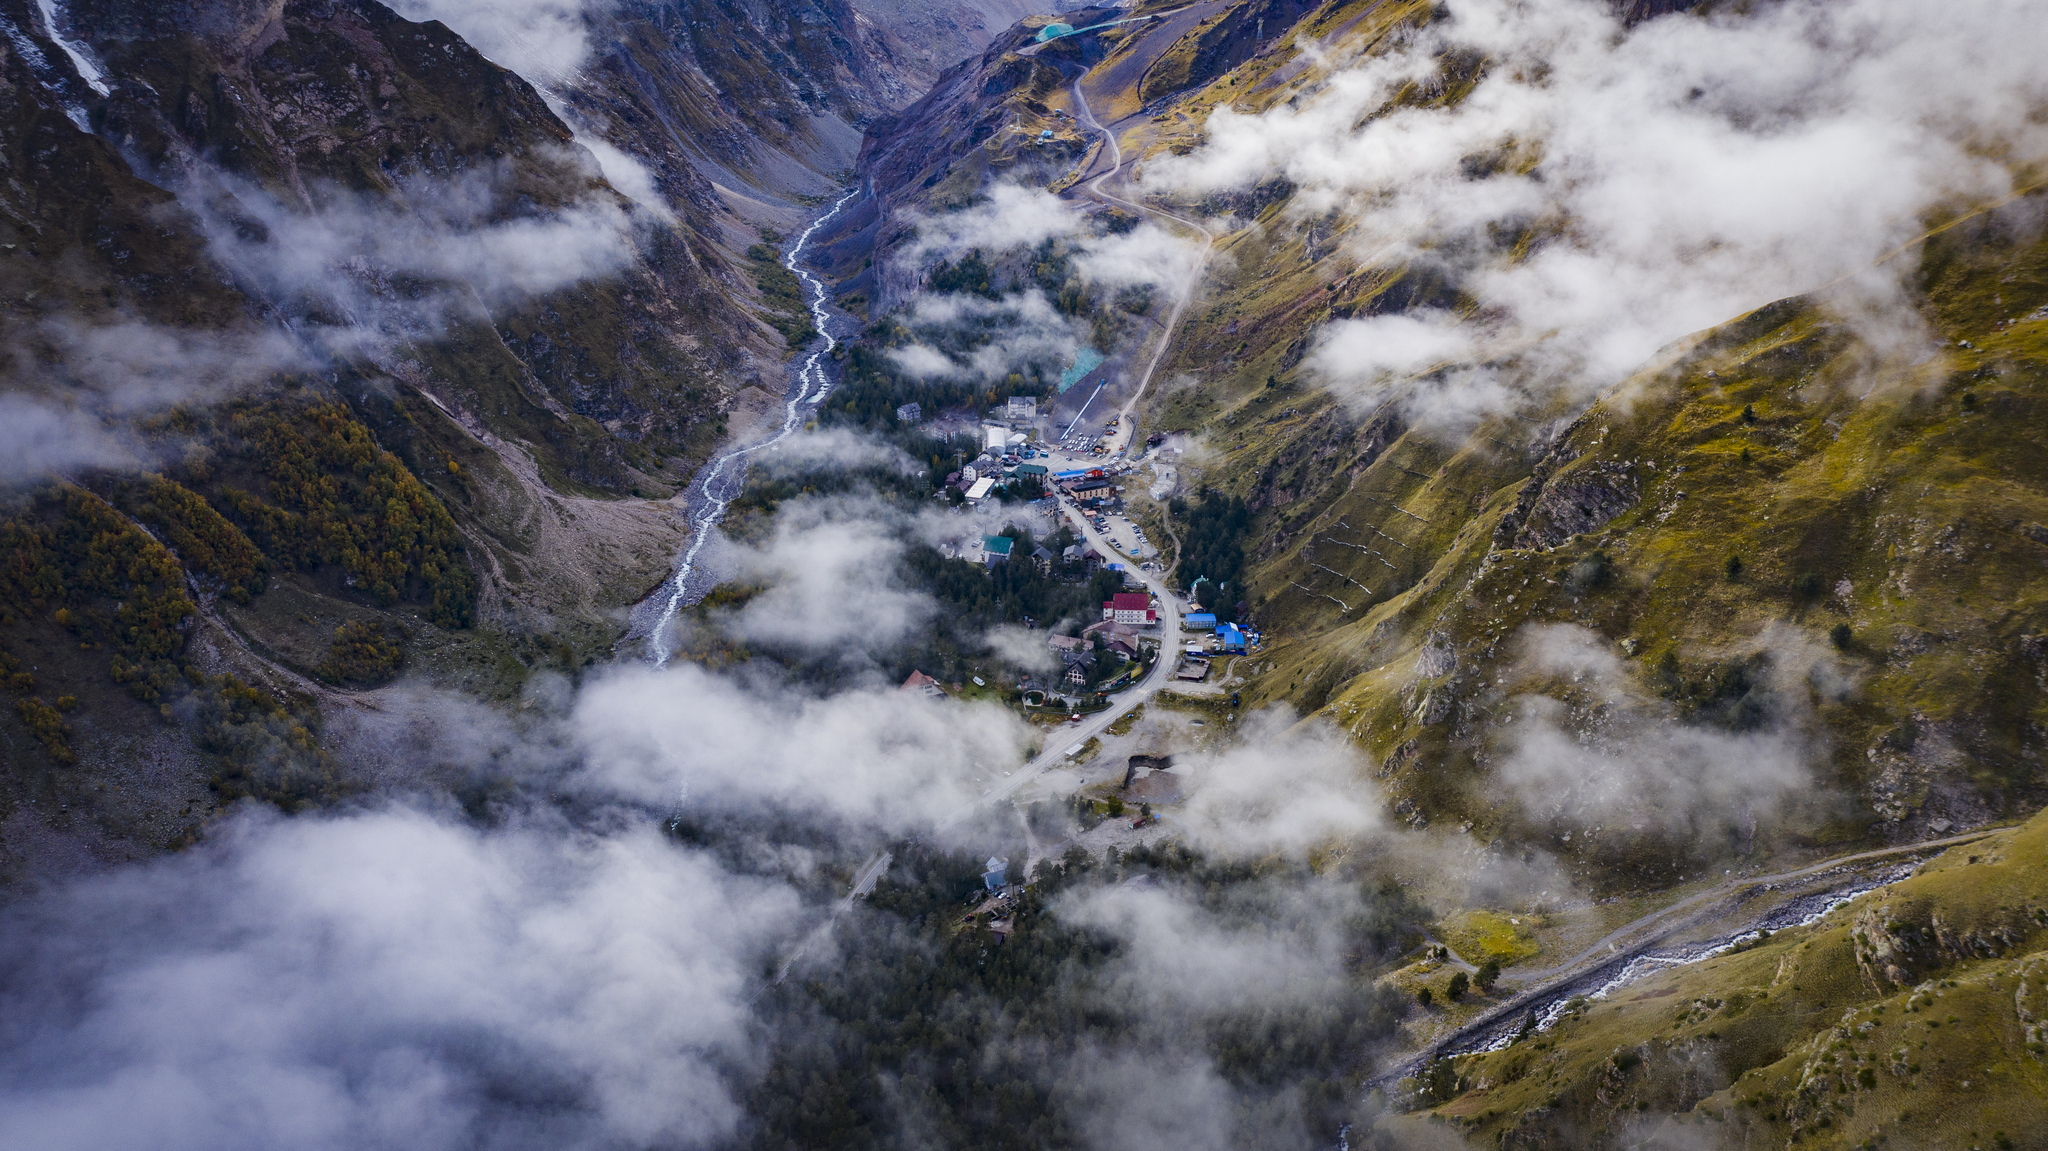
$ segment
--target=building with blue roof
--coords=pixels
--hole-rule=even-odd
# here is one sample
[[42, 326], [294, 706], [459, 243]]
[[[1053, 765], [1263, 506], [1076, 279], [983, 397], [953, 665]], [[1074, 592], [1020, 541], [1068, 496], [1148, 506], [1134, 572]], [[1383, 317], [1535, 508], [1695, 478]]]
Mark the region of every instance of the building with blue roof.
[[1217, 623], [1217, 617], [1212, 613], [1191, 613], [1182, 616], [1182, 625], [1185, 630], [1213, 631]]
[[1246, 638], [1242, 630], [1234, 624], [1222, 624], [1215, 631], [1221, 643], [1222, 650], [1227, 653], [1242, 654], [1246, 649]]

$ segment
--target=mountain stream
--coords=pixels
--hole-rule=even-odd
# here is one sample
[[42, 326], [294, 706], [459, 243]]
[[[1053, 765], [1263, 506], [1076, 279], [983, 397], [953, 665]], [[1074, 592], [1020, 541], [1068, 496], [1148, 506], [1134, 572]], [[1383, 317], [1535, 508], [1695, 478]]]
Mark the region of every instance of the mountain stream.
[[859, 194], [858, 187], [835, 202], [831, 209], [813, 221], [784, 256], [784, 264], [809, 291], [812, 319], [823, 340], [803, 361], [786, 401], [784, 418], [778, 430], [763, 440], [726, 451], [701, 472], [690, 500], [691, 531], [670, 578], [655, 595], [666, 596], [649, 638], [654, 664], [661, 667], [670, 659], [669, 632], [676, 613], [708, 589], [691, 586], [701, 550], [730, 505], [743, 489], [746, 458], [781, 442], [795, 432], [823, 400], [831, 385], [824, 363], [840, 343], [832, 331], [827, 284], [803, 265], [802, 256], [813, 236]]

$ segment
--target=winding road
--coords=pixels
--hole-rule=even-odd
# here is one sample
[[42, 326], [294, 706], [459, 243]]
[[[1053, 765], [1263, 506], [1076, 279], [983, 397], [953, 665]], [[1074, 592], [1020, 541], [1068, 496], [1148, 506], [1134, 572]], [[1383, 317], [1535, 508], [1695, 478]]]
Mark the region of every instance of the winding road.
[[1077, 78], [1071, 89], [1078, 113], [1077, 118], [1084, 127], [1101, 134], [1112, 159], [1111, 169], [1084, 184], [1087, 193], [1102, 202], [1127, 208], [1153, 218], [1171, 221], [1191, 229], [1201, 237], [1201, 249], [1181, 286], [1174, 305], [1155, 348], [1132, 393], [1119, 411], [1118, 433], [1123, 439], [1119, 452], [1127, 452], [1135, 434], [1132, 412], [1145, 394], [1173, 339], [1213, 251], [1216, 235], [1198, 221], [1115, 195], [1105, 190], [1104, 183], [1122, 174], [1124, 162], [1120, 145], [1114, 133], [1096, 118], [1083, 90], [1081, 79]]
[[[1421, 1048], [1386, 1065], [1364, 1080], [1366, 1093], [1412, 1075], [1426, 1063], [1469, 1042], [1475, 1036], [1499, 1025], [1601, 968], [1629, 960], [1693, 922], [1681, 917], [1735, 896], [1748, 889], [1791, 882], [1853, 864], [1944, 849], [1981, 839], [2009, 828], [2002, 825], [1944, 838], [1841, 856], [1779, 873], [1733, 879], [1630, 922], [1558, 966], [1512, 978], [1538, 981], [1537, 985], [1494, 1007]], [[1644, 932], [1624, 946], [1620, 942]]]

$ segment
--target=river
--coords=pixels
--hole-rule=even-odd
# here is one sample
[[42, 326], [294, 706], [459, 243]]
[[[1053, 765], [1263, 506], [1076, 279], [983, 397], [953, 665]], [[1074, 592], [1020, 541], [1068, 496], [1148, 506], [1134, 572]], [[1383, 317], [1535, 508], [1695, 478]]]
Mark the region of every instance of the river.
[[829, 293], [825, 282], [802, 265], [803, 254], [815, 234], [859, 195], [858, 187], [835, 202], [831, 209], [814, 220], [785, 254], [784, 263], [809, 292], [812, 319], [822, 338], [803, 362], [790, 388], [780, 429], [765, 439], [729, 450], [717, 457], [700, 473], [688, 502], [691, 530], [669, 580], [654, 594], [666, 597], [648, 639], [656, 666], [664, 666], [670, 657], [669, 630], [678, 611], [708, 589], [691, 587], [701, 549], [744, 485], [746, 457], [783, 441], [802, 427], [808, 414], [815, 411], [831, 387], [825, 363], [841, 342], [832, 332], [833, 316], [827, 304]]

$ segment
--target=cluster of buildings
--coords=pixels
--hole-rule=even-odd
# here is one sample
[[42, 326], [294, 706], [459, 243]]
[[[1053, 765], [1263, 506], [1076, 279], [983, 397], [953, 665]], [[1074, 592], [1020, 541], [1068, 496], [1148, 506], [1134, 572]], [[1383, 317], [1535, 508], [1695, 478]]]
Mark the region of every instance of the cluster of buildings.
[[[1037, 398], [1025, 396], [1010, 398], [982, 428], [981, 450], [975, 459], [947, 477], [948, 485], [962, 492], [969, 504], [978, 504], [989, 498], [1009, 481], [1016, 479], [1034, 479], [1043, 485], [1048, 469], [1043, 465], [1028, 462], [1040, 454], [1030, 446], [1031, 432], [1037, 418]], [[920, 404], [905, 404], [896, 411], [900, 421], [917, 422], [923, 415]]]
[[1182, 616], [1182, 626], [1185, 631], [1210, 633], [1212, 647], [1190, 646], [1187, 651], [1192, 654], [1217, 650], [1225, 654], [1243, 654], [1261, 642], [1261, 633], [1234, 623], [1219, 623], [1214, 613], [1190, 613]]

